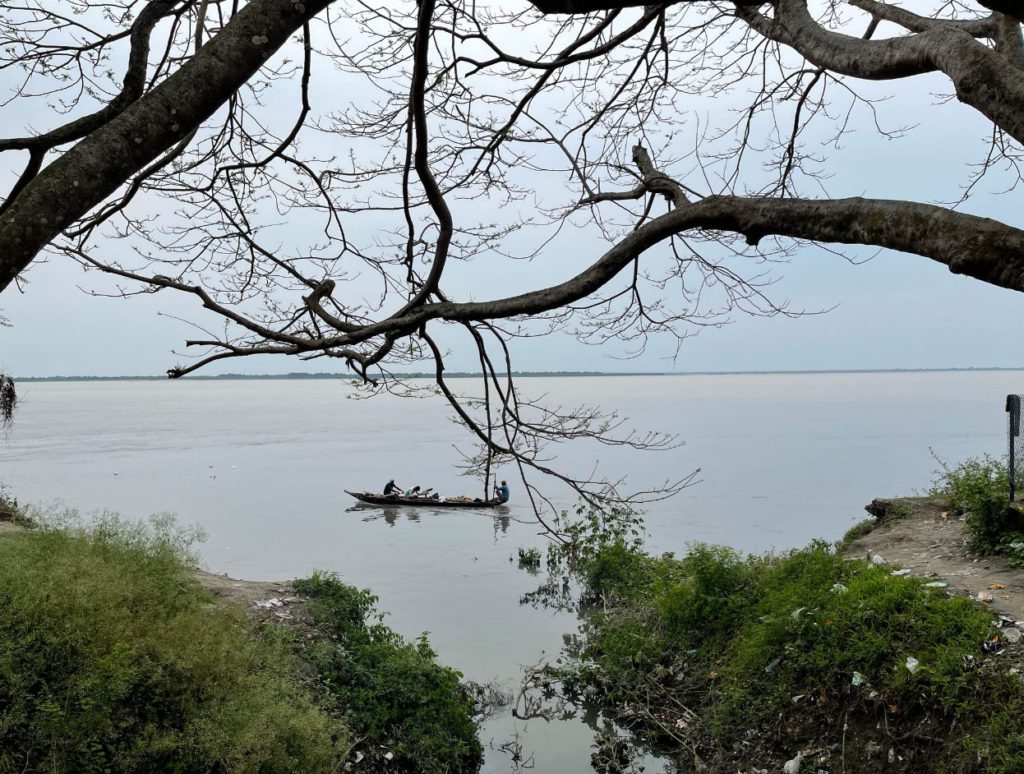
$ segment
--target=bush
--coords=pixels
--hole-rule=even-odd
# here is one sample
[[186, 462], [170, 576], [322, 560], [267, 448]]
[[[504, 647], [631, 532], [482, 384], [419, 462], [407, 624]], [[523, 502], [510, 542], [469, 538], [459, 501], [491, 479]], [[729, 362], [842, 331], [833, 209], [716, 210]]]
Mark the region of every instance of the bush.
[[[760, 704], [777, 712], [792, 695], [823, 690], [837, 699], [845, 695], [854, 671], [859, 673], [905, 715], [920, 706], [955, 714], [957, 701], [971, 694], [970, 680], [974, 677], [963, 657], [968, 654], [980, 656], [981, 646], [992, 629], [990, 617], [965, 598], [947, 599], [921, 587], [921, 581], [893, 577], [887, 568], [845, 561], [819, 546], [778, 559], [760, 578], [745, 627], [730, 648], [729, 658], [723, 669], [725, 695], [718, 715], [724, 721], [735, 716], [738, 707]], [[913, 673], [906, 668], [906, 657], [916, 658], [921, 665]], [[775, 702], [765, 702], [765, 696], [774, 696]], [[765, 671], [775, 661], [775, 669]]]
[[[709, 737], [723, 748], [747, 747], [756, 732], [772, 739], [792, 721], [796, 745], [829, 745], [816, 736], [836, 727], [836, 707], [871, 738], [883, 713], [892, 735], [931, 734], [948, 746], [938, 755], [969, 769], [980, 759], [991, 770], [1020, 770], [1024, 762], [1024, 687], [1004, 670], [977, 668], [983, 657], [981, 645], [993, 633], [990, 615], [962, 597], [950, 599], [923, 586], [920, 580], [892, 576], [888, 569], [841, 558], [826, 543], [816, 542], [807, 548], [778, 556], [741, 557], [729, 549], [697, 545], [684, 558], [623, 557], [621, 546], [609, 546], [611, 561], [620, 568], [631, 561], [648, 567], [641, 583], [625, 584], [613, 575], [589, 576], [590, 582], [611, 580], [612, 588], [592, 589], [621, 603], [588, 618], [580, 660], [566, 678], [579, 689], [584, 682], [595, 686], [609, 704], [628, 708], [630, 717], [644, 717], [656, 737], [666, 742], [692, 721], [680, 706], [699, 712]], [[918, 662], [908, 669], [908, 656]]]
[[994, 495], [1004, 495], [1007, 502], [1009, 498], [1009, 484], [1008, 465], [1005, 459], [999, 459], [987, 454], [979, 458], [970, 458], [956, 466], [951, 468], [940, 460], [941, 469], [937, 471], [929, 494], [948, 497], [953, 507], [962, 512], [972, 510], [976, 503]]
[[460, 672], [438, 665], [425, 636], [410, 644], [380, 622], [382, 617], [374, 612], [375, 597], [367, 591], [344, 585], [333, 574], [315, 573], [312, 578], [295, 582], [295, 591], [311, 598], [310, 612], [323, 637], [303, 645], [303, 657], [316, 668], [330, 702], [340, 712], [344, 712], [352, 728], [367, 737], [367, 741], [383, 749], [369, 751], [371, 756], [393, 751], [398, 765], [417, 772], [471, 772], [479, 768], [483, 753], [472, 717], [473, 703], [460, 686]]
[[644, 554], [620, 540], [616, 539], [591, 556], [581, 567], [584, 578], [586, 593], [589, 601], [595, 601], [601, 598], [611, 598], [630, 595], [650, 582], [650, 564]]
[[948, 497], [954, 508], [965, 515], [965, 523], [972, 550], [986, 554], [1008, 553], [1012, 555], [1018, 553], [1012, 544], [1024, 542], [1024, 525], [1019, 511], [1009, 506], [1009, 477], [1007, 461], [987, 455], [980, 458], [971, 458], [952, 468], [944, 464], [933, 483], [931, 494]]
[[149, 530], [105, 516], [91, 531], [46, 529], [0, 535], [0, 772], [26, 771], [77, 772], [109, 771], [254, 772], [332, 771], [343, 761], [348, 739], [347, 727], [321, 710], [295, 677], [297, 661], [279, 637], [263, 635], [241, 612], [211, 605], [205, 592], [189, 577], [186, 565], [189, 537], [162, 518]]
[[34, 521], [28, 516], [5, 484], [0, 483], [0, 522], [10, 522], [20, 526], [31, 528], [35, 526]]

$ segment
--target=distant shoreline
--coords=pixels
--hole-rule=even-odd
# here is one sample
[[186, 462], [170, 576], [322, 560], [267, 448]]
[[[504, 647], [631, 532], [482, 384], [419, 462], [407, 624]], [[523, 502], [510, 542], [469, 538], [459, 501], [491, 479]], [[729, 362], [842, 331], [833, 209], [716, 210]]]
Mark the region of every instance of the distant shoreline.
[[[527, 371], [513, 372], [513, 376], [521, 378], [549, 378], [670, 376], [787, 375], [903, 373], [1017, 372], [1024, 371], [1022, 367], [915, 368], [911, 369], [820, 369], [798, 370], [724, 371], [656, 372]], [[289, 373], [248, 375], [243, 374], [203, 375], [190, 375], [185, 380], [216, 381], [273, 380], [337, 380], [352, 381], [358, 377], [347, 373]], [[16, 381], [23, 383], [38, 382], [96, 382], [119, 381], [167, 381], [168, 377], [160, 375], [102, 376], [73, 375], [69, 376], [15, 377]], [[435, 374], [425, 372], [394, 373], [395, 378], [412, 379], [433, 379]], [[483, 375], [478, 372], [446, 372], [445, 377], [450, 379], [479, 378]]]

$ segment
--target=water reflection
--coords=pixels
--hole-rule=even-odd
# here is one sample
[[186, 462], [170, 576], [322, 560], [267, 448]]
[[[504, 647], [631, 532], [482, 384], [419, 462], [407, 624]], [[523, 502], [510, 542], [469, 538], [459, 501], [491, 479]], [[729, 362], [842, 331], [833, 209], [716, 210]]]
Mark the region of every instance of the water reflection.
[[[481, 739], [488, 753], [481, 774], [538, 770], [575, 772], [592, 771], [631, 774], [676, 771], [671, 759], [663, 756], [589, 697], [568, 690], [550, 667], [564, 665], [581, 650], [576, 616], [588, 614], [581, 607], [579, 584], [554, 564], [545, 566], [543, 549], [508, 545], [507, 564], [513, 574], [534, 579], [531, 589], [519, 597], [520, 606], [563, 616], [566, 630], [561, 636], [561, 648], [519, 666], [517, 675], [482, 683], [467, 679], [466, 686], [475, 699]], [[486, 512], [469, 509], [449, 509], [420, 505], [385, 505], [359, 502], [346, 508], [347, 513], [359, 514], [363, 523], [383, 522], [392, 528], [415, 523], [429, 529], [451, 524], [458, 517], [490, 516], [494, 545], [508, 538], [513, 523], [530, 524], [528, 519], [514, 517], [505, 505]], [[572, 760], [555, 762], [554, 752], [561, 746]], [[513, 534], [511, 540], [523, 540], [523, 534]]]
[[[368, 522], [382, 520], [389, 526], [394, 527], [404, 515], [407, 521], [417, 523], [425, 516], [429, 518], [449, 516], [453, 508], [433, 507], [427, 503], [421, 506], [405, 505], [386, 505], [358, 502], [345, 508], [345, 512], [362, 514], [361, 521]], [[513, 520], [507, 506], [501, 505], [487, 509], [493, 523], [493, 531], [496, 539], [499, 535], [506, 535]], [[473, 511], [473, 508], [459, 508], [460, 512]]]

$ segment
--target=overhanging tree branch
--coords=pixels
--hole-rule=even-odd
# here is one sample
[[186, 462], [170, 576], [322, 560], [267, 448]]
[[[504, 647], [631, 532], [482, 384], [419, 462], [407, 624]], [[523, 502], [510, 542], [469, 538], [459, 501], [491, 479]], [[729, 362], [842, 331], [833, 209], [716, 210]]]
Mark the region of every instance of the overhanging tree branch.
[[[1015, 226], [934, 204], [829, 195], [827, 178], [845, 132], [868, 128], [891, 140], [905, 131], [885, 125], [877, 92], [858, 83], [940, 73], [991, 125], [991, 141], [965, 195], [986, 172], [1024, 185], [1024, 52], [1019, 25], [997, 7], [985, 18], [955, 3], [926, 15], [877, 0], [851, 0], [871, 21], [839, 15], [832, 4], [695, 0], [650, 4], [604, 0], [538, 0], [540, 11], [451, 0], [385, 8], [320, 0], [253, 0], [239, 3], [108, 0], [114, 7], [164, 13], [167, 47], [140, 67], [153, 16], [114, 23], [115, 32], [93, 31], [44, 68], [44, 78], [67, 78], [85, 94], [94, 83], [73, 57], [131, 34], [130, 81], [116, 86], [108, 69], [98, 75], [106, 105], [66, 124], [83, 135], [70, 151], [36, 145], [21, 183], [0, 217], [0, 289], [47, 247], [114, 278], [113, 296], [158, 291], [192, 295], [221, 326], [186, 341], [196, 360], [168, 371], [177, 378], [214, 362], [260, 354], [339, 358], [372, 390], [400, 389], [393, 370], [431, 360], [439, 387], [485, 447], [484, 478], [491, 476], [493, 455], [511, 455], [520, 470], [539, 470], [543, 444], [582, 437], [604, 442], [614, 424], [587, 410], [547, 411], [520, 398], [513, 385], [512, 341], [559, 331], [632, 357], [659, 335], [678, 345], [696, 330], [726, 324], [735, 314], [797, 314], [771, 294], [775, 266], [805, 242], [887, 248], [928, 258], [961, 275], [1024, 292], [1024, 234]], [[470, 341], [487, 379], [484, 416], [474, 398], [456, 395], [444, 378], [446, 353], [433, 333], [444, 325]], [[0, 73], [12, 39], [24, 43], [26, 60], [51, 61], [47, 42], [20, 38], [11, 11], [0, 7]], [[25, 0], [58, 36], [66, 17], [40, 0]], [[512, 265], [521, 293], [506, 292], [490, 268]], [[604, 503], [595, 480], [579, 479], [577, 491]], [[885, 21], [901, 27], [895, 38], [875, 40]], [[280, 110], [281, 94], [298, 103], [297, 117]], [[210, 41], [194, 51], [210, 10]], [[344, 87], [312, 77], [333, 70]], [[288, 39], [303, 26], [302, 51]], [[721, 96], [733, 112], [713, 109]]]
[[254, 0], [242, 8], [206, 45], [154, 90], [90, 134], [38, 174], [22, 189], [0, 216], [0, 242], [6, 246], [0, 254], [0, 293], [68, 225], [105, 200], [132, 175], [182, 139], [224, 104], [293, 33], [329, 4], [331, 0], [305, 0], [301, 4], [288, 0]]

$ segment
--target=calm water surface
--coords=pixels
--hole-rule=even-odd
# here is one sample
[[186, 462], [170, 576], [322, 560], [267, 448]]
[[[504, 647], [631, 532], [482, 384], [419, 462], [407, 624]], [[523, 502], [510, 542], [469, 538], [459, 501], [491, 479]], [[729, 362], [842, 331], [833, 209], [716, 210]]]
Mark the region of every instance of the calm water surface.
[[[378, 489], [392, 475], [403, 485], [433, 486], [443, 493], [479, 492], [476, 480], [459, 476], [457, 447], [470, 447], [466, 433], [452, 423], [442, 402], [429, 399], [354, 400], [346, 383], [329, 381], [185, 381], [22, 384], [23, 403], [14, 428], [0, 446], [0, 477], [22, 501], [42, 503], [58, 499], [85, 512], [107, 508], [133, 517], [168, 511], [209, 533], [202, 553], [208, 569], [250, 579], [280, 579], [307, 575], [315, 569], [334, 570], [351, 584], [373, 588], [392, 628], [412, 637], [426, 630], [442, 661], [460, 668], [470, 679], [516, 685], [523, 668], [560, 649], [564, 634], [576, 628], [573, 616], [521, 606], [518, 598], [538, 584], [509, 560], [519, 546], [543, 546], [527, 506], [517, 497], [512, 469], [498, 472], [513, 484], [513, 499], [505, 513], [354, 509], [343, 489]], [[985, 452], [1000, 454], [1005, 443], [1004, 395], [1024, 391], [1024, 372], [959, 372], [955, 373], [523, 378], [522, 389], [557, 404], [596, 403], [630, 418], [627, 426], [678, 433], [686, 444], [672, 451], [643, 453], [621, 449], [561, 449], [563, 467], [587, 473], [596, 464], [610, 478], [626, 475], [636, 489], [647, 489], [701, 467], [700, 484], [647, 510], [649, 544], [654, 551], [678, 550], [694, 540], [726, 543], [746, 551], [790, 548], [818, 537], [834, 540], [863, 515], [862, 506], [874, 497], [907, 494], [926, 487], [937, 464], [928, 449], [950, 462]], [[513, 767], [497, 746], [515, 734], [542, 772], [588, 772], [593, 732], [582, 721], [522, 723], [506, 714], [486, 723], [480, 736], [489, 751], [484, 771], [505, 772]], [[552, 484], [542, 487], [559, 507], [572, 507], [572, 497]]]

